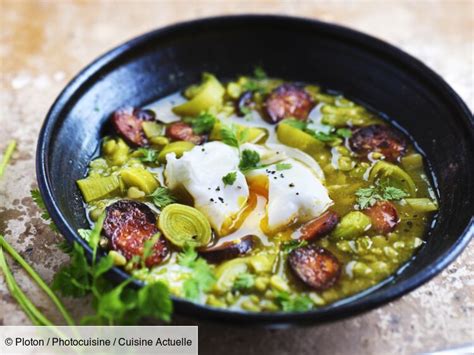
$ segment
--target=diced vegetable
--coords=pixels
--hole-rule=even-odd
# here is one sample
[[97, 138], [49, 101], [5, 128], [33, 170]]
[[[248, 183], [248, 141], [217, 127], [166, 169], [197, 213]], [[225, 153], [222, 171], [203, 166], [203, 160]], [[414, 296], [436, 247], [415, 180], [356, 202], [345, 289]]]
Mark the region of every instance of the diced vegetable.
[[164, 132], [163, 127], [163, 126], [154, 121], [146, 121], [142, 123], [142, 127], [145, 134], [148, 139], [159, 136], [162, 136]]
[[161, 151], [158, 156], [158, 160], [161, 164], [166, 162], [166, 155], [170, 153], [175, 153], [178, 158], [182, 156], [184, 152], [188, 151], [194, 148], [195, 145], [193, 143], [185, 141], [176, 141], [178, 142], [174, 142], [170, 143], [164, 147]]
[[416, 211], [419, 212], [430, 212], [437, 211], [438, 209], [437, 203], [427, 198], [409, 198], [405, 199], [406, 203]]
[[143, 168], [133, 167], [135, 168], [128, 168], [121, 170], [120, 174], [123, 181], [128, 187], [135, 187], [139, 189], [149, 195], [159, 187], [159, 183], [151, 173], [147, 170]]
[[332, 233], [331, 236], [337, 239], [354, 239], [358, 237], [368, 230], [371, 224], [371, 220], [368, 216], [361, 212], [357, 211], [352, 211], [345, 215]]
[[211, 108], [218, 109], [223, 105], [223, 98], [225, 91], [224, 87], [221, 84], [213, 75], [204, 73], [201, 85], [190, 90], [187, 93], [190, 98], [189, 101], [173, 108], [174, 113], [181, 116], [197, 116], [202, 112], [211, 109]]
[[120, 138], [115, 139], [107, 139], [104, 141], [103, 148], [105, 156], [108, 162], [112, 165], [119, 166], [125, 164], [128, 158], [128, 154], [130, 149], [128, 145]]
[[211, 228], [208, 220], [200, 211], [192, 207], [180, 204], [170, 204], [163, 209], [159, 217], [159, 228], [170, 242], [179, 247], [183, 247], [186, 245], [201, 247], [209, 244], [211, 237]]
[[120, 194], [120, 180], [118, 176], [112, 175], [105, 177], [91, 177], [79, 180], [77, 182], [85, 201], [88, 203], [92, 201], [109, 197]]
[[414, 153], [401, 158], [401, 163], [404, 169], [409, 170], [414, 170], [423, 168], [423, 158], [421, 154], [415, 153]]

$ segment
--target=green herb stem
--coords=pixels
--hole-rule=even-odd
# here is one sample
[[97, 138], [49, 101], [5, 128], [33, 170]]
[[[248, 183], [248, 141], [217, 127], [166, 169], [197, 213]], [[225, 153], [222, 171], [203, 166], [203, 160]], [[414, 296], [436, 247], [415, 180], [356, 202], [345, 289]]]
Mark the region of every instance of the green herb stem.
[[6, 149], [1, 162], [0, 165], [0, 179], [3, 175], [7, 165], [9, 162], [14, 151], [16, 147], [16, 142], [17, 141], [14, 140], [10, 141]]
[[6, 262], [3, 251], [3, 247], [0, 247], [0, 268], [3, 272], [5, 276], [6, 282], [11, 294], [16, 300], [30, 319], [34, 325], [46, 325], [50, 326], [53, 325], [33, 304], [20, 288], [16, 282]]
[[37, 273], [7, 242], [1, 234], [0, 236], [0, 247], [6, 250], [25, 270], [38, 285], [48, 296], [56, 306], [66, 321], [68, 325], [73, 325], [76, 324], [61, 302], [50, 288], [42, 279]]

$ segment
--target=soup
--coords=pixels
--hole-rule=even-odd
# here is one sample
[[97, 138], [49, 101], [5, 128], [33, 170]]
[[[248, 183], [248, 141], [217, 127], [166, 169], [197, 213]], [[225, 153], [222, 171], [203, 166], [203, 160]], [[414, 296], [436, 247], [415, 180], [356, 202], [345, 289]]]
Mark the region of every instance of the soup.
[[319, 86], [270, 78], [260, 69], [252, 76], [243, 76], [224, 84], [211, 74], [203, 73], [202, 82], [142, 108], [121, 107], [109, 118], [114, 132], [103, 138], [99, 157], [92, 159], [86, 178], [76, 181], [83, 195], [90, 222], [102, 224], [101, 247], [113, 256], [115, 263], [136, 278], [148, 282], [164, 281], [174, 295], [210, 306], [254, 312], [303, 311], [324, 306], [373, 286], [395, 273], [424, 242], [423, 237], [437, 208], [437, 200], [429, 181], [423, 157], [404, 133], [369, 109], [338, 94], [323, 91]]

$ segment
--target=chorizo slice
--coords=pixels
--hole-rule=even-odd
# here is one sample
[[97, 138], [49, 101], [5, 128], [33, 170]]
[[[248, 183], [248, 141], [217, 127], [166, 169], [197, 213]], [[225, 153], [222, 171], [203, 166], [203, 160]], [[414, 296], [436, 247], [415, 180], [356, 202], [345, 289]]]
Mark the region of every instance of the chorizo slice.
[[242, 256], [248, 253], [253, 249], [256, 244], [256, 237], [252, 235], [247, 235], [237, 241], [229, 241], [215, 247], [204, 249], [199, 249], [199, 255], [206, 259], [208, 261], [212, 263], [218, 263], [225, 260], [232, 259], [237, 257]]
[[337, 258], [329, 251], [323, 248], [314, 246], [308, 246], [304, 247], [300, 247], [295, 249], [289, 254], [288, 259], [289, 264], [292, 271], [304, 284], [316, 290], [324, 290], [335, 284], [339, 277], [341, 272], [341, 266]]
[[177, 141], [188, 141], [193, 143], [197, 145], [203, 143], [205, 139], [203, 136], [194, 133], [192, 128], [189, 124], [179, 121], [181, 122], [175, 122], [170, 124], [166, 129], [166, 136], [172, 140]]
[[148, 144], [142, 125], [143, 121], [151, 121], [155, 119], [154, 113], [149, 110], [144, 110], [137, 108], [126, 107], [118, 110], [113, 113], [111, 120], [114, 127], [117, 133], [129, 143], [136, 146], [144, 146]]
[[358, 154], [365, 156], [372, 152], [378, 152], [384, 155], [387, 161], [395, 162], [406, 153], [407, 145], [406, 139], [400, 134], [389, 127], [384, 125], [377, 124], [359, 128], [354, 131], [351, 138], [349, 140], [349, 144], [351, 149]]
[[395, 206], [391, 202], [387, 201], [377, 201], [373, 206], [368, 208], [369, 209], [364, 210], [365, 214], [369, 216], [371, 220], [373, 228], [379, 233], [383, 234], [387, 234], [393, 231], [397, 225], [399, 221], [397, 210]]
[[241, 94], [241, 95], [237, 101], [236, 107], [237, 115], [241, 117], [245, 116], [245, 115], [248, 111], [250, 109], [254, 106], [253, 97], [253, 92], [251, 91], [246, 91]]
[[[107, 207], [106, 212], [106, 217], [104, 221], [103, 230], [104, 234], [110, 240], [113, 249], [121, 252], [128, 261], [135, 256], [143, 256], [145, 242], [153, 237], [158, 231], [156, 224], [156, 218], [150, 208], [144, 204], [139, 202], [128, 200], [121, 200]], [[160, 264], [165, 259], [169, 252], [166, 241], [161, 236], [154, 245], [150, 255], [146, 259], [145, 264], [149, 267]]]
[[292, 84], [283, 84], [272, 91], [266, 99], [264, 105], [265, 116], [270, 123], [277, 123], [283, 119], [288, 117], [292, 117], [303, 121], [306, 120], [310, 112], [315, 105], [315, 103], [309, 93], [299, 86]]
[[300, 232], [300, 239], [306, 240], [308, 241], [317, 239], [323, 236], [328, 234], [335, 228], [339, 221], [339, 217], [338, 214], [332, 211], [327, 211], [320, 216], [306, 223], [301, 227]]

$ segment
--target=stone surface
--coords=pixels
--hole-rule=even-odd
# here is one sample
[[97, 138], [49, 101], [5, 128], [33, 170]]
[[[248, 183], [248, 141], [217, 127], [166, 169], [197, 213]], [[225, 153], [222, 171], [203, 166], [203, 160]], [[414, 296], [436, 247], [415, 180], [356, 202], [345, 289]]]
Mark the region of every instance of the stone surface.
[[[391, 42], [419, 58], [443, 76], [473, 109], [474, 105], [473, 86], [473, 1], [329, 1], [325, 2], [273, 0], [251, 1], [141, 1], [102, 2], [94, 1], [2, 1], [0, 5], [0, 57], [1, 61], [0, 96], [0, 152], [11, 138], [18, 140], [18, 149], [0, 184], [0, 230], [48, 282], [59, 265], [68, 259], [56, 248], [60, 237], [51, 234], [30, 197], [30, 190], [35, 187], [35, 146], [39, 130], [48, 108], [64, 86], [82, 67], [107, 50], [143, 32], [175, 22], [209, 15], [257, 12], [307, 16], [346, 25]], [[474, 247], [472, 243], [461, 256], [437, 277], [403, 298], [358, 317], [316, 327], [276, 330], [231, 327], [204, 323], [199, 327], [201, 353], [295, 354], [392, 353], [409, 353], [448, 348], [473, 341], [474, 288], [473, 273]], [[0, 324], [11, 325], [30, 324], [7, 291], [3, 274], [0, 278]], [[17, 266], [12, 269], [20, 284], [46, 314], [56, 321], [60, 319], [44, 296]], [[89, 301], [85, 300], [66, 300], [66, 305], [76, 317], [89, 312]], [[195, 323], [190, 319], [179, 318], [174, 321], [181, 324]]]

